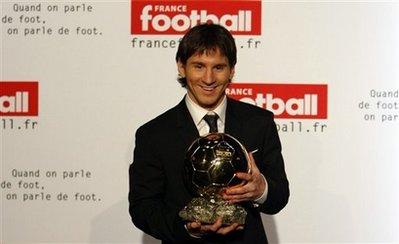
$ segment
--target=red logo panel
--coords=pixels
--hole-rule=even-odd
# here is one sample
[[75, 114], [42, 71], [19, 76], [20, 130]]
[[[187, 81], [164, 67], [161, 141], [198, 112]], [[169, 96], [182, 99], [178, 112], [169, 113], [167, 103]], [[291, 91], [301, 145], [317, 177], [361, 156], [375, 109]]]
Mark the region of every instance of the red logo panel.
[[324, 84], [259, 84], [237, 83], [231, 83], [227, 89], [226, 92], [229, 97], [267, 109], [273, 112], [276, 118], [293, 119], [327, 119], [327, 103], [328, 87]]
[[0, 116], [38, 116], [38, 82], [36, 81], [23, 82], [5, 81], [0, 81]]
[[261, 35], [261, 1], [224, 0], [214, 1], [204, 0], [206, 1], [195, 1], [191, 0], [179, 1], [164, 1], [142, 0], [131, 0], [131, 34], [144, 34], [167, 35], [173, 35], [185, 33], [190, 28], [200, 23], [210, 22], [219, 24], [224, 26], [234, 35]]

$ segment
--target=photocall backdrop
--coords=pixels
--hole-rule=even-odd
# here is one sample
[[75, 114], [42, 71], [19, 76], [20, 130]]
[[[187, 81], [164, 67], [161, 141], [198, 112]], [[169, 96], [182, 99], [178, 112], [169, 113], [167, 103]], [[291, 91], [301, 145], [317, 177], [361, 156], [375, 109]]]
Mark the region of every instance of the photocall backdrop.
[[225, 25], [235, 36], [238, 48], [236, 74], [228, 91], [230, 96], [272, 110], [276, 116], [291, 192], [289, 204], [276, 216], [262, 215], [270, 243], [365, 242], [399, 242], [399, 155], [398, 151], [399, 119], [398, 99], [399, 79], [399, 2], [341, 2], [213, 1], [126, 1], [1, 1], [1, 92], [0, 96], [1, 132], [1, 243], [160, 243], [132, 226], [128, 212], [128, 168], [132, 160], [135, 131], [139, 126], [178, 103], [186, 92], [176, 81], [177, 73], [174, 57], [179, 40], [186, 29], [200, 21], [214, 21]]

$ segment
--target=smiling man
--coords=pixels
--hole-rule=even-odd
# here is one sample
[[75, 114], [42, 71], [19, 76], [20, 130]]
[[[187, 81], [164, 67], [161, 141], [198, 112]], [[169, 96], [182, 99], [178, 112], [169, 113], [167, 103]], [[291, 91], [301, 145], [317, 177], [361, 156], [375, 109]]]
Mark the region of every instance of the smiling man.
[[[133, 223], [140, 229], [165, 243], [267, 243], [267, 238], [259, 213], [276, 214], [287, 204], [289, 195], [288, 182], [281, 153], [281, 145], [277, 132], [272, 113], [263, 109], [227, 98], [225, 91], [230, 83], [235, 71], [236, 57], [236, 47], [233, 37], [224, 27], [213, 24], [203, 24], [195, 27], [186, 33], [179, 45], [176, 59], [179, 76], [178, 80], [188, 93], [178, 105], [142, 126], [136, 131], [136, 144], [133, 161], [129, 173], [130, 178], [129, 209]], [[205, 224], [198, 222], [185, 222], [177, 214], [192, 198], [183, 182], [184, 157], [189, 146], [198, 137], [214, 131], [227, 133], [235, 137], [250, 151], [257, 150], [255, 155], [250, 154], [251, 173], [237, 173], [237, 177], [243, 179], [246, 183], [238, 187], [228, 188], [223, 192], [223, 198], [233, 203], [238, 203], [245, 207], [248, 212], [244, 226], [239, 224], [223, 225], [219, 218], [214, 224]]]
[[210, 49], [202, 52], [198, 52], [184, 61], [179, 59], [177, 62], [179, 73], [185, 81], [188, 95], [193, 102], [205, 109], [209, 110], [213, 110], [221, 103], [225, 96], [225, 90], [227, 87], [234, 74], [234, 66], [231, 65], [225, 55], [221, 53], [220, 49], [216, 47], [210, 47]]

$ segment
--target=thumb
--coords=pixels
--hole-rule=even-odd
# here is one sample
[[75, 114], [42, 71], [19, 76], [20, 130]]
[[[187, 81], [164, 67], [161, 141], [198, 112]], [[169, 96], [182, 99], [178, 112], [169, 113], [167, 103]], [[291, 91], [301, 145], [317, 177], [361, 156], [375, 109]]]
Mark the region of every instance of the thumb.
[[257, 166], [253, 157], [252, 153], [250, 153], [252, 152], [248, 153], [249, 159], [249, 164], [251, 173], [259, 173], [259, 170]]

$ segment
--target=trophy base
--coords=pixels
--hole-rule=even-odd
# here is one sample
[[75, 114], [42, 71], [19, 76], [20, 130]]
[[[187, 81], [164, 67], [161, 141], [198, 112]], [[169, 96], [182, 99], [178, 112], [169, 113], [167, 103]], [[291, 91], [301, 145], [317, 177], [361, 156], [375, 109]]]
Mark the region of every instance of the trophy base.
[[222, 218], [222, 225], [229, 225], [235, 223], [244, 224], [247, 213], [244, 208], [236, 204], [232, 204], [226, 201], [219, 197], [217, 198], [209, 198], [199, 197], [197, 198], [193, 198], [186, 207], [185, 207], [179, 212], [179, 216], [185, 220], [192, 222], [197, 221], [201, 223], [207, 224], [211, 224], [215, 223], [218, 218]]

